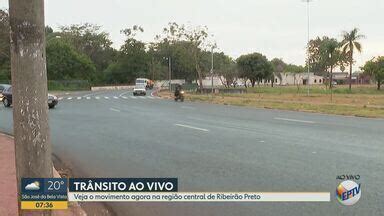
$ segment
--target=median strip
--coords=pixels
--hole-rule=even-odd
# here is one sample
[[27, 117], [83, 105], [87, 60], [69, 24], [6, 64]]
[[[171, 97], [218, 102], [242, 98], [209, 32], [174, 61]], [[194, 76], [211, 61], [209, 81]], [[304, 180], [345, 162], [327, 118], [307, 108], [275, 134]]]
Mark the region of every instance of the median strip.
[[200, 128], [192, 126], [180, 124], [173, 124], [176, 126], [187, 128], [201, 131], [208, 132], [210, 131], [208, 129]]

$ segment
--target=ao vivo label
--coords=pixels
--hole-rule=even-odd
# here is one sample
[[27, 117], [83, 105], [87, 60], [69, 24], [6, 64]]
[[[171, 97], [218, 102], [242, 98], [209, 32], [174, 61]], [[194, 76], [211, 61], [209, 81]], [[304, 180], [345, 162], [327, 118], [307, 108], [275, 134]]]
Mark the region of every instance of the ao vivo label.
[[178, 183], [177, 178], [73, 178], [69, 180], [69, 191], [72, 192], [177, 192], [178, 188]]

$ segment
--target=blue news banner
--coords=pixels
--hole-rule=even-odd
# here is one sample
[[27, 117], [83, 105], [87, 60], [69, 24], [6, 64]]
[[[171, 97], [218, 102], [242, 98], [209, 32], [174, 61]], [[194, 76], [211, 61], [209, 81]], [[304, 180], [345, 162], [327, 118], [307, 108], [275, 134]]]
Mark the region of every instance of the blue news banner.
[[69, 178], [69, 192], [131, 192], [129, 193], [136, 192], [178, 192], [178, 178]]
[[154, 198], [161, 199], [160, 193], [164, 193], [178, 192], [178, 178], [104, 178], [73, 178], [69, 180], [69, 190], [68, 197], [69, 201], [90, 202], [129, 202], [142, 200], [142, 197], [146, 197], [148, 201]]
[[170, 192], [178, 192], [178, 178], [71, 178], [67, 179], [63, 178], [22, 178], [20, 199], [22, 209], [35, 209], [39, 210], [50, 209], [68, 209], [68, 201], [91, 201], [93, 196], [96, 198], [108, 196], [110, 198], [119, 198], [123, 197], [124, 200], [130, 197], [127, 193], [131, 194], [132, 193], [136, 194], [141, 192], [145, 193]]

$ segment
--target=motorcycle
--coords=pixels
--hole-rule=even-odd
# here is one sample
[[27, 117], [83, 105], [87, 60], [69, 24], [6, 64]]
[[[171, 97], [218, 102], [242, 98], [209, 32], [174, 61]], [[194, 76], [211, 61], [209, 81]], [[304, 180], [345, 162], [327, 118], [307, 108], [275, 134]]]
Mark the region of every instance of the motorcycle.
[[184, 100], [184, 94], [185, 92], [184, 91], [180, 91], [176, 96], [175, 94], [175, 101], [177, 102], [179, 99], [182, 103]]

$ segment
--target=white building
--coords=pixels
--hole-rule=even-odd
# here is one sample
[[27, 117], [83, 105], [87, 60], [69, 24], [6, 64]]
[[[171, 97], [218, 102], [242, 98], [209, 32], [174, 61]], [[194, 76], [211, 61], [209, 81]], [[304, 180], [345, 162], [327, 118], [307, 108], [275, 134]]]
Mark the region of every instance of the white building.
[[[296, 84], [303, 85], [307, 85], [308, 81], [308, 74], [306, 73], [300, 73], [296, 74], [292, 73], [280, 73], [280, 76], [275, 76], [275, 85], [298, 85]], [[319, 85], [324, 83], [325, 79], [323, 76], [319, 76], [314, 74], [315, 73], [309, 73], [309, 84], [312, 85]], [[281, 80], [280, 78], [281, 76]]]

